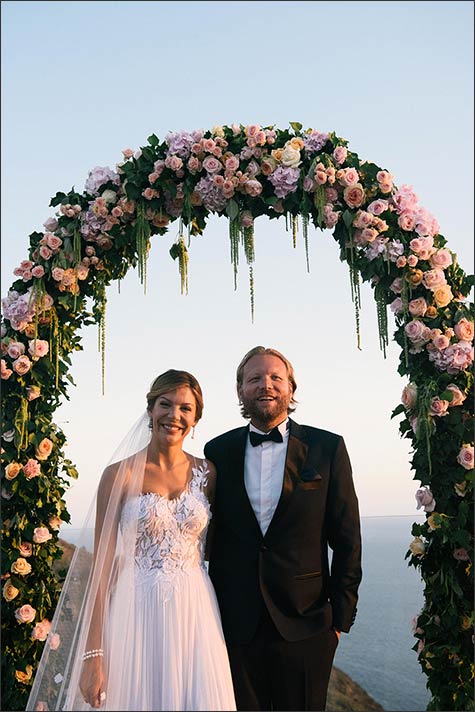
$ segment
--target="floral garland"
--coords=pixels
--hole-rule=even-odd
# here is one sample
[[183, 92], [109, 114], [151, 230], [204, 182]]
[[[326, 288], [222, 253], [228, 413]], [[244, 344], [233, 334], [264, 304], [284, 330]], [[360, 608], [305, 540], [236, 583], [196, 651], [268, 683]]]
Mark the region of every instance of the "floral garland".
[[[83, 192], [57, 193], [49, 205], [57, 210], [44, 224], [45, 231], [31, 233], [28, 258], [13, 272], [17, 278], [3, 303], [1, 378], [4, 386], [2, 492], [4, 517], [2, 570], [3, 588], [3, 710], [24, 708], [44, 643], [56, 650], [62, 642], [48, 632], [62, 582], [52, 574], [52, 563], [62, 555], [57, 543], [59, 525], [70, 520], [63, 497], [69, 478], [78, 476], [74, 466], [63, 454], [65, 435], [53, 422], [53, 412], [67, 392], [71, 351], [82, 348], [77, 332], [82, 325], [99, 323], [99, 339], [104, 349], [106, 287], [135, 266], [144, 285], [151, 236], [166, 233], [170, 223], [179, 220], [179, 237], [169, 251], [178, 261], [182, 291], [186, 291], [188, 252], [193, 236], [203, 233], [210, 213], [228, 217], [232, 265], [236, 274], [242, 248], [249, 268], [252, 312], [254, 308], [252, 264], [254, 259], [254, 220], [262, 214], [274, 219], [283, 215], [296, 243], [299, 217], [306, 246], [309, 222], [321, 229], [332, 229], [342, 260], [348, 262], [358, 331], [360, 279], [370, 282], [374, 290], [382, 351], [388, 344], [387, 305], [396, 316], [395, 340], [401, 347], [399, 373], [410, 379], [392, 416], [403, 414], [400, 433], [412, 441], [414, 478], [422, 483], [416, 494], [417, 506], [427, 513], [426, 522], [412, 525], [413, 540], [405, 557], [419, 570], [424, 582], [425, 604], [413, 623], [417, 654], [432, 695], [429, 709], [467, 710], [473, 708], [473, 597], [472, 593], [473, 525], [469, 497], [473, 490], [473, 411], [471, 399], [474, 325], [472, 305], [466, 301], [474, 280], [460, 268], [433, 216], [421, 206], [411, 186], [394, 186], [392, 174], [373, 163], [361, 161], [342, 138], [291, 123], [288, 131], [254, 125], [217, 126], [213, 130], [171, 133], [162, 142], [153, 134], [139, 151], [126, 149], [115, 170], [97, 167], [90, 172]], [[92, 312], [85, 311], [86, 298], [92, 298]]]

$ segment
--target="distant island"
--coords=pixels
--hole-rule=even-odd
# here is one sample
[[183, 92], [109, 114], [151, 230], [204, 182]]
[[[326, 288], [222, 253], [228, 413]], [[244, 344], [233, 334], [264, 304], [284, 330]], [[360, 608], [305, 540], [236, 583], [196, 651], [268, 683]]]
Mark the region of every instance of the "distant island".
[[[326, 712], [383, 712], [383, 707], [378, 703], [360, 686], [345, 673], [336, 667], [333, 667], [330, 679], [326, 709]], [[59, 537], [58, 544], [63, 551], [63, 556], [54, 563], [54, 571], [57, 573], [62, 570], [67, 570], [76, 549], [75, 545]], [[90, 559], [91, 554], [83, 549], [83, 554]]]

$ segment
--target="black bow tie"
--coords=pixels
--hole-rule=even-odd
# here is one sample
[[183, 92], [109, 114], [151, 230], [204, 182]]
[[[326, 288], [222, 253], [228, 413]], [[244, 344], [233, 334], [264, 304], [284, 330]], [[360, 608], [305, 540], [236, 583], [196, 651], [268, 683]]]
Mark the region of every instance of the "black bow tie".
[[267, 434], [263, 434], [252, 431], [249, 432], [250, 442], [252, 446], [256, 446], [260, 444], [265, 441], [283, 442], [283, 437], [277, 426]]

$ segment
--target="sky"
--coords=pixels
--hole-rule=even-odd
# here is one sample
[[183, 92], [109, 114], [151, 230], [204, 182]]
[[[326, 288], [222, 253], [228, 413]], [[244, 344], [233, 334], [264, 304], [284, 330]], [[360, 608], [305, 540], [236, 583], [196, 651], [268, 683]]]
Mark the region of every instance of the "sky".
[[[2, 297], [14, 281], [13, 270], [28, 253], [28, 236], [55, 212], [47, 206], [57, 191], [82, 190], [89, 171], [96, 166], [114, 167], [122, 158], [122, 148], [144, 146], [151, 132], [163, 139], [169, 131], [211, 129], [216, 124], [253, 123], [285, 129], [291, 121], [345, 138], [362, 160], [370, 160], [393, 173], [396, 185], [412, 184], [421, 204], [436, 216], [443, 234], [466, 272], [472, 272], [473, 256], [473, 6], [471, 2], [121, 2], [20, 2], [5, 0], [2, 6]], [[74, 353], [70, 397], [56, 412], [56, 421], [67, 434], [66, 454], [78, 467], [80, 476], [65, 495], [75, 528], [81, 525], [101, 473], [117, 444], [145, 408], [145, 396], [154, 377], [170, 368], [189, 370], [200, 380], [206, 407], [193, 439], [187, 438], [186, 449], [198, 457], [209, 438], [243, 424], [235, 391], [235, 370], [244, 353], [258, 344], [277, 348], [293, 362], [298, 383], [296, 421], [343, 434], [351, 459], [362, 516], [417, 515], [414, 493], [419, 485], [410, 468], [410, 443], [399, 436], [398, 420], [389, 418], [407, 381], [398, 375], [399, 347], [392, 340], [385, 359], [379, 349], [374, 299], [370, 287], [362, 285], [361, 351], [357, 346], [348, 272], [330, 232], [309, 228], [311, 273], [307, 273], [302, 234], [295, 249], [284, 221], [259, 218], [255, 225], [255, 318], [251, 320], [247, 271], [243, 255], [236, 291], [234, 287], [226, 218], [212, 217], [203, 235], [191, 239], [188, 295], [181, 295], [178, 268], [167, 252], [177, 237], [178, 223], [172, 223], [167, 235], [152, 237], [146, 295], [133, 268], [119, 287], [112, 283], [108, 293], [105, 392], [102, 396], [100, 359], [95, 326], [82, 331], [83, 351]]]

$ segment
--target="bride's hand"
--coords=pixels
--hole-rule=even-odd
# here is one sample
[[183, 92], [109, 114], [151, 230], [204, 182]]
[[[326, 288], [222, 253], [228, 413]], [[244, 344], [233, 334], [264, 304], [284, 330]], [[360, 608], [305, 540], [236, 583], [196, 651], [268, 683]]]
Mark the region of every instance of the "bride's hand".
[[94, 708], [99, 708], [105, 700], [105, 681], [101, 657], [88, 658], [83, 663], [79, 686], [85, 702]]

